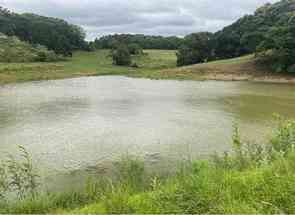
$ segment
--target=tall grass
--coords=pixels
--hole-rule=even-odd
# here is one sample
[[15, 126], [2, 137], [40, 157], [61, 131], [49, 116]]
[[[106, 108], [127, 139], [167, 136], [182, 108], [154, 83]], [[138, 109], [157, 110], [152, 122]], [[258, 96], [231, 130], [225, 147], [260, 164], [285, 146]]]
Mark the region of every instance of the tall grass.
[[36, 192], [36, 189], [38, 185], [37, 180], [38, 176], [35, 172], [30, 155], [23, 146], [19, 146], [20, 156], [21, 159], [18, 160], [10, 154], [7, 159], [0, 164], [0, 174], [1, 172], [0, 181], [0, 197], [6, 198], [12, 194], [16, 194], [19, 199], [23, 199], [29, 196], [35, 196]]
[[215, 155], [206, 161], [185, 162], [174, 176], [166, 178], [161, 178], [148, 174], [142, 161], [137, 159], [125, 157], [116, 166], [116, 180], [105, 178], [91, 180], [85, 185], [85, 189], [79, 192], [55, 193], [30, 196], [13, 202], [3, 201], [0, 213], [89, 213], [116, 214], [138, 213], [157, 214], [161, 213], [184, 214], [222, 214], [229, 213], [242, 214], [246, 213], [275, 214], [291, 214], [295, 212], [295, 121], [281, 121], [268, 145], [258, 145], [246, 143], [241, 140], [239, 131], [236, 127], [233, 136], [233, 151], [222, 155]]

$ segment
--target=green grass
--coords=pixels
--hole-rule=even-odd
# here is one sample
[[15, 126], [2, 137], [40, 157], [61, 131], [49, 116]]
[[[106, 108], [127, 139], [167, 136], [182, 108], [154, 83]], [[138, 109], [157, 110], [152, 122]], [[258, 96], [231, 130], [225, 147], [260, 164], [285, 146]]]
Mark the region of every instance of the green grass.
[[21, 63], [36, 62], [40, 61], [45, 62], [55, 62], [63, 59], [63, 57], [56, 55], [53, 51], [49, 51], [45, 46], [37, 45], [32, 46], [30, 43], [19, 40], [17, 37], [9, 37], [4, 35], [0, 33], [0, 62], [4, 63], [9, 62], [19, 62]]
[[258, 66], [253, 55], [249, 55], [237, 58], [222, 60], [176, 68], [176, 51], [170, 50], [144, 50], [145, 55], [137, 56], [132, 56], [132, 61], [140, 67], [138, 68], [119, 66], [113, 65], [109, 50], [99, 50], [94, 52], [76, 52], [73, 57], [62, 62], [52, 63], [0, 63], [0, 85], [3, 84], [29, 81], [42, 80], [62, 79], [86, 76], [115, 75], [120, 75], [132, 77], [155, 79], [193, 80], [222, 80], [227, 81], [238, 80], [240, 81], [245, 80], [249, 81], [253, 80], [279, 82], [295, 82], [294, 78], [285, 74], [275, 74], [270, 72], [271, 70], [265, 66]]
[[250, 55], [248, 55], [240, 57], [230, 59], [220, 60], [209, 62], [208, 65], [213, 64], [237, 64], [251, 61], [252, 59], [253, 61], [254, 55], [252, 54]]
[[201, 161], [185, 162], [179, 166], [179, 170], [174, 176], [166, 177], [149, 174], [145, 169], [144, 163], [138, 159], [124, 158], [116, 166], [117, 177], [113, 180], [101, 178], [87, 183], [84, 190], [62, 193], [41, 194], [37, 196], [13, 202], [0, 201], [0, 213], [31, 213], [106, 214], [199, 214], [291, 214], [295, 212], [295, 121], [281, 121], [269, 144], [265, 146], [241, 142], [239, 132], [236, 128], [233, 138], [233, 154], [215, 155], [210, 159]]
[[116, 66], [112, 64], [112, 60], [109, 56], [109, 50], [100, 50], [95, 52], [76, 52], [73, 57], [67, 61], [56, 63], [0, 63], [0, 84], [19, 82], [38, 80], [59, 79], [83, 76], [108, 75], [124, 75], [140, 77], [146, 77], [157, 78], [159, 71], [169, 68], [176, 68], [176, 58], [175, 51], [163, 50], [145, 50], [146, 55], [133, 57], [133, 62], [136, 62], [139, 68], [126, 67]]
[[138, 68], [119, 66], [112, 65], [112, 58], [109, 56], [110, 50], [99, 50], [94, 52], [76, 52], [73, 57], [66, 61], [55, 63], [0, 63], [0, 84], [12, 83], [39, 80], [64, 79], [85, 76], [116, 75], [120, 75], [132, 77], [155, 79], [194, 80], [252, 80], [264, 78], [266, 81], [271, 80], [275, 82], [281, 82], [275, 78], [281, 78], [289, 82], [293, 81], [286, 74], [278, 74], [274, 77], [270, 76], [269, 69], [257, 65], [252, 55], [248, 55], [242, 57], [224, 60], [220, 60], [178, 68], [176, 68], [176, 51], [170, 50], [144, 50], [144, 55], [132, 57], [132, 61], [138, 65]]

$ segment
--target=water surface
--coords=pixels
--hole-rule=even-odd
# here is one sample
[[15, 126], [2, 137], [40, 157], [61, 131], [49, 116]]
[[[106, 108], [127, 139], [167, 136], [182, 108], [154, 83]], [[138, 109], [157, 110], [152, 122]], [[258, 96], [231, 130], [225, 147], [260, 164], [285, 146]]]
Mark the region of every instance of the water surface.
[[92, 77], [52, 81], [44, 81], [0, 86], [0, 146], [1, 152], [15, 153], [18, 145], [25, 146], [32, 155], [35, 162], [39, 168], [48, 171], [70, 171], [93, 166], [99, 163], [113, 160], [125, 154], [134, 154], [155, 162], [159, 159], [176, 160], [192, 157], [204, 157], [216, 152], [221, 152], [229, 149], [233, 123], [237, 122], [243, 130], [243, 135], [250, 139], [258, 141], [269, 134], [270, 128], [274, 126], [272, 119], [272, 114], [277, 113], [287, 117], [295, 117], [295, 86], [290, 85], [237, 82], [160, 81], [111, 76], [107, 77]]

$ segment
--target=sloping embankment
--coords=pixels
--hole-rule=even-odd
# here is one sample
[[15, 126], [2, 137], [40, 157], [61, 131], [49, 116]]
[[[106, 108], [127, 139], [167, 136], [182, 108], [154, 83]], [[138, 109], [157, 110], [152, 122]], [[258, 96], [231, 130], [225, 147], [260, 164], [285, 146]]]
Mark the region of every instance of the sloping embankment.
[[211, 80], [234, 81], [253, 81], [260, 82], [283, 83], [295, 83], [295, 76], [290, 74], [280, 74], [271, 72], [268, 68], [257, 65], [253, 55], [249, 55], [243, 57], [225, 60], [222, 60], [206, 63], [172, 69], [169, 69], [161, 71], [161, 76], [168, 78], [186, 79], [201, 80]]

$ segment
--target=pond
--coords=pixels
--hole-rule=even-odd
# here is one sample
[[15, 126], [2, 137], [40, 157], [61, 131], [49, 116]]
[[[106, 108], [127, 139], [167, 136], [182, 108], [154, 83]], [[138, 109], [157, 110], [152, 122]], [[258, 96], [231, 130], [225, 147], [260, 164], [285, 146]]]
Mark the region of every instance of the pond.
[[273, 112], [286, 117], [295, 117], [295, 85], [268, 84], [244, 82], [188, 81], [176, 81], [139, 79], [116, 76], [103, 76], [51, 81], [43, 81], [0, 86], [0, 160], [7, 153], [15, 154], [18, 145], [24, 146], [32, 155], [35, 164], [48, 175], [64, 172], [74, 171], [117, 159], [124, 155], [136, 155], [155, 163], [160, 160], [173, 161], [191, 158], [202, 158], [217, 152], [222, 152], [230, 149], [233, 126], [236, 122], [241, 129], [243, 136], [249, 140], [258, 142], [270, 135], [271, 128], [275, 126]]

